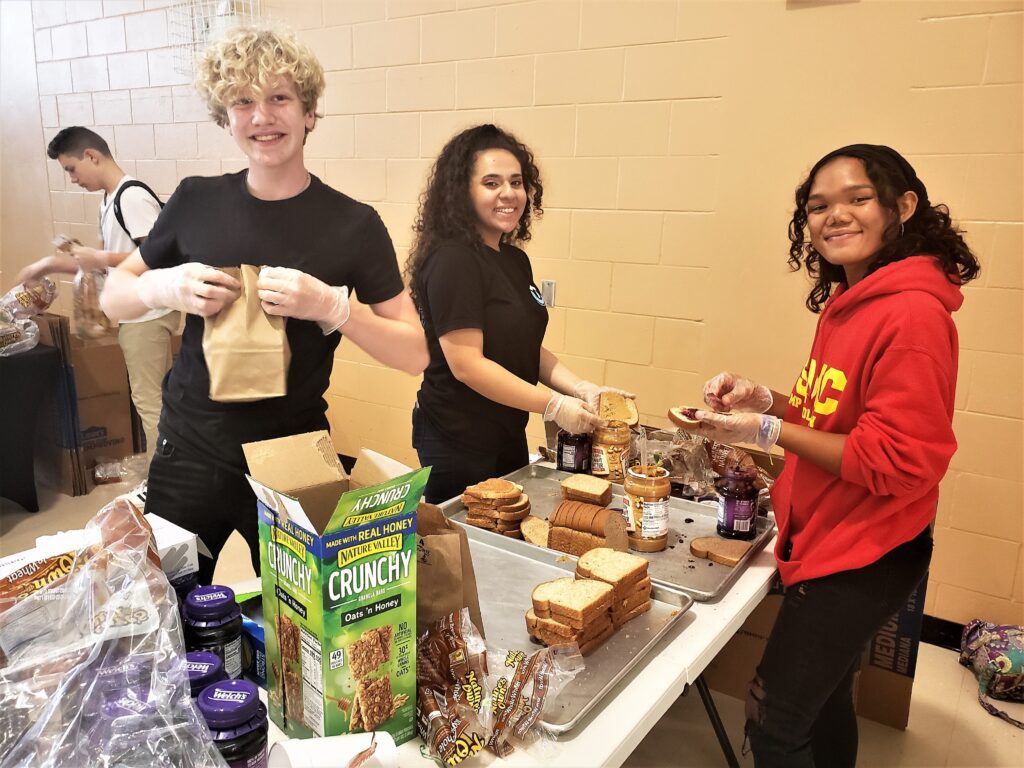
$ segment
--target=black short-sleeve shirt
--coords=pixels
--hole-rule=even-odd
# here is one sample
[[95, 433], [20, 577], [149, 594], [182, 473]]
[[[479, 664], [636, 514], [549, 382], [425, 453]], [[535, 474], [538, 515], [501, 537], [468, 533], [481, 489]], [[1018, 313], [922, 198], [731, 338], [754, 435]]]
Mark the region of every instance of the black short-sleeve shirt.
[[540, 352], [549, 316], [540, 292], [535, 285], [528, 256], [520, 249], [504, 243], [499, 252], [482, 245], [476, 247], [448, 240], [439, 244], [427, 257], [417, 278], [417, 298], [431, 358], [417, 397], [421, 411], [434, 427], [456, 446], [483, 453], [497, 453], [512, 439], [520, 439], [529, 417], [528, 412], [499, 404], [481, 395], [454, 377], [441, 349], [439, 337], [456, 330], [471, 328], [483, 330], [483, 355], [531, 385], [539, 381]]
[[[194, 177], [183, 180], [168, 202], [141, 247], [142, 258], [150, 269], [168, 268], [191, 261], [218, 267], [246, 265], [290, 267], [301, 270], [333, 286], [347, 286], [363, 303], [372, 304], [392, 299], [404, 289], [389, 233], [374, 209], [328, 187], [314, 176], [308, 188], [292, 199], [263, 201], [248, 193], [245, 171], [213, 178]], [[334, 353], [341, 334], [324, 335], [315, 322], [288, 318], [285, 328], [291, 351], [286, 396], [247, 403], [219, 403], [209, 399], [209, 377], [202, 347], [204, 318], [191, 314], [187, 316], [180, 356], [165, 379], [160, 431], [173, 442], [183, 444], [214, 463], [236, 470], [246, 469], [241, 444], [327, 428], [325, 394], [328, 387]]]

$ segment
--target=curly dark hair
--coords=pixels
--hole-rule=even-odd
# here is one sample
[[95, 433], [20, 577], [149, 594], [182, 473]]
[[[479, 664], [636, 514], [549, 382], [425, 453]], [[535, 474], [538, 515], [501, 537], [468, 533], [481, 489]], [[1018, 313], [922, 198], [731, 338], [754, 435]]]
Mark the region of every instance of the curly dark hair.
[[[962, 230], [954, 226], [947, 207], [941, 204], [932, 205], [925, 187], [908, 161], [892, 148], [881, 145], [856, 144], [834, 150], [819, 160], [795, 193], [795, 210], [789, 226], [790, 254], [788, 260], [791, 270], [797, 271], [803, 266], [814, 281], [805, 303], [812, 312], [819, 313], [831, 295], [835, 284], [846, 284], [844, 267], [827, 262], [805, 236], [808, 218], [806, 206], [815, 175], [825, 164], [838, 157], [848, 157], [860, 160], [864, 165], [867, 176], [876, 188], [880, 204], [894, 214], [892, 222], [884, 234], [883, 244], [868, 268], [867, 275], [887, 265], [915, 255], [933, 255], [952, 283], [963, 284], [977, 277], [980, 270], [979, 262], [962, 238]], [[919, 198], [913, 215], [900, 226], [897, 199], [907, 191], [914, 191]]]
[[501, 237], [501, 242], [526, 242], [531, 238], [530, 228], [532, 216], [542, 217], [543, 185], [532, 152], [512, 134], [492, 124], [482, 124], [462, 131], [447, 142], [432, 167], [425, 191], [421, 194], [418, 213], [413, 225], [414, 241], [405, 271], [411, 294], [418, 307], [418, 275], [438, 242], [445, 240], [456, 240], [471, 246], [483, 245], [477, 227], [477, 217], [469, 193], [470, 180], [478, 153], [490, 149], [503, 149], [513, 154], [520, 164], [526, 197], [525, 206], [517, 228]]

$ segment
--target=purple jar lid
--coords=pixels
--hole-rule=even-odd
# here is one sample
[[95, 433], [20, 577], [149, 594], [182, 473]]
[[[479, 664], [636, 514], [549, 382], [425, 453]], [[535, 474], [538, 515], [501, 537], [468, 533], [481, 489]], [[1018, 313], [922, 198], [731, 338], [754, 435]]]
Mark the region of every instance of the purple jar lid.
[[128, 657], [100, 667], [95, 674], [95, 688], [102, 691], [119, 691], [127, 686], [136, 686], [151, 675], [153, 660], [148, 656], [137, 655]]
[[[228, 731], [245, 726], [260, 715], [261, 709], [265, 720], [266, 710], [259, 699], [257, 686], [250, 681], [239, 679], [218, 681], [205, 688], [197, 697], [197, 704], [211, 731]], [[229, 735], [217, 735], [217, 739], [233, 738], [240, 733]]]
[[189, 677], [191, 694], [194, 698], [208, 685], [226, 678], [223, 661], [216, 653], [205, 651], [194, 651], [186, 654], [186, 670]]
[[185, 601], [185, 613], [187, 618], [200, 622], [216, 621], [231, 618], [241, 613], [240, 608], [236, 602], [233, 590], [225, 586], [212, 585], [193, 589], [188, 595]]

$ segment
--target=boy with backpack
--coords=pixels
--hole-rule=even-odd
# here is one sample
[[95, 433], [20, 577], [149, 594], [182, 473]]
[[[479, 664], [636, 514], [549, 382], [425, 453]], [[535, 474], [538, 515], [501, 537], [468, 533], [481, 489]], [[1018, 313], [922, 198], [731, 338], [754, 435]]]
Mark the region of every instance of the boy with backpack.
[[[117, 266], [134, 251], [148, 235], [163, 205], [154, 192], [145, 184], [125, 174], [113, 157], [106, 140], [85, 127], [75, 126], [61, 130], [50, 142], [47, 151], [49, 157], [58, 161], [74, 183], [90, 192], [103, 191], [103, 196], [99, 210], [99, 221], [103, 250], [74, 243], [67, 252], [43, 258], [23, 269], [16, 280], [21, 282], [57, 272], [74, 274], [80, 269], [87, 271], [101, 271]], [[133, 401], [142, 421], [146, 437], [147, 450], [151, 455], [157, 443], [157, 426], [161, 409], [161, 383], [171, 364], [171, 337], [180, 325], [180, 312], [166, 309], [154, 309], [135, 319], [120, 321], [118, 339], [125, 357]]]

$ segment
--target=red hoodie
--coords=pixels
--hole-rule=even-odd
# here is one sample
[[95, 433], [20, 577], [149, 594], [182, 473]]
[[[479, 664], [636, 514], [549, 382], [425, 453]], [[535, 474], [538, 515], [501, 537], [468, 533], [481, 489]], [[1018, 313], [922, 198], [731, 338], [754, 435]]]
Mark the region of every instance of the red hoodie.
[[951, 315], [964, 301], [959, 286], [950, 282], [933, 257], [918, 255], [884, 267], [848, 289], [842, 287], [829, 299], [820, 317], [808, 361], [791, 394], [784, 421], [827, 432], [847, 435], [839, 477], [787, 451], [785, 469], [771, 491], [779, 530], [776, 558], [785, 585], [867, 565], [919, 534], [935, 516], [939, 484], [957, 447], [952, 428], [958, 357], [958, 336]]

